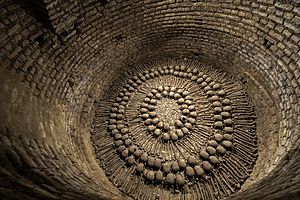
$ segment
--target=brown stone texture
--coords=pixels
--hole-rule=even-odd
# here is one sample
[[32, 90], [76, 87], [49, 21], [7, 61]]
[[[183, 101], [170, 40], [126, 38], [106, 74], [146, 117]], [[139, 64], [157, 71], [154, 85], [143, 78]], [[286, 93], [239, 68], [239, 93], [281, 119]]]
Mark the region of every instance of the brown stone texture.
[[0, 199], [131, 199], [117, 188], [106, 176], [102, 165], [97, 158], [90, 134], [95, 113], [95, 104], [101, 104], [101, 100], [123, 73], [154, 60], [158, 62], [164, 59], [190, 59], [223, 71], [242, 85], [255, 109], [258, 146], [258, 156], [252, 172], [239, 191], [227, 199], [300, 199], [300, 132], [300, 4], [299, 0], [199, 0], [110, 0], [106, 1], [92, 0], [43, 0], [36, 1], [0, 0], [0, 168]]
[[61, 0], [42, 0], [32, 1], [28, 0], [23, 3], [25, 7], [26, 6], [32, 8], [33, 12], [38, 19], [40, 21], [45, 24], [49, 24], [47, 25], [56, 33], [60, 34], [64, 32], [65, 35], [68, 32], [72, 32], [78, 16], [79, 14], [79, 8], [76, 0], [63, 1]]

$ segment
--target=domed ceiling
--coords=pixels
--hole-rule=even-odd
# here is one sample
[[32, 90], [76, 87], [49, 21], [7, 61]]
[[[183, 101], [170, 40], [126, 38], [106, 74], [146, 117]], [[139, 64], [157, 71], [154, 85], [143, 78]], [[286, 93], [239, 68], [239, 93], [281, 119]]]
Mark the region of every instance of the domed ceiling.
[[0, 56], [0, 164], [0, 195], [4, 199], [166, 199], [298, 199], [300, 195], [299, 157], [300, 102], [300, 3], [296, 0], [217, 1], [171, 0], [166, 1], [150, 0], [141, 1], [103, 0], [25, 0], [0, 0], [0, 6]]

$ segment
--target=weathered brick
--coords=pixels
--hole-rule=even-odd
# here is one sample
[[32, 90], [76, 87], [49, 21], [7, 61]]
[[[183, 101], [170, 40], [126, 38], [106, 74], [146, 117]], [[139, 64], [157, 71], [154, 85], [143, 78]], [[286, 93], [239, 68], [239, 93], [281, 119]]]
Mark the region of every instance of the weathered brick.
[[[35, 1], [32, 8], [39, 13], [38, 17], [28, 14], [24, 7], [11, 1], [3, 1], [1, 6], [0, 39], [1, 46], [0, 55], [11, 62], [11, 73], [33, 88], [28, 94], [28, 101], [37, 98], [36, 102], [32, 102], [33, 107], [25, 110], [29, 113], [40, 109], [36, 106], [38, 101], [43, 102], [43, 113], [38, 114], [32, 123], [38, 123], [37, 127], [30, 127], [30, 135], [28, 130], [24, 130], [21, 135], [29, 135], [37, 140], [52, 141], [65, 143], [65, 147], [52, 145], [48, 152], [47, 145], [35, 147], [33, 151], [25, 145], [18, 145], [26, 150], [21, 153], [27, 155], [25, 165], [42, 169], [53, 177], [60, 177], [55, 182], [64, 183], [67, 187], [42, 187], [48, 191], [59, 191], [57, 198], [82, 199], [82, 198], [101, 199], [97, 194], [101, 188], [100, 177], [93, 177], [97, 172], [94, 167], [93, 172], [83, 166], [89, 165], [81, 159], [68, 156], [82, 151], [81, 146], [75, 142], [81, 139], [81, 132], [83, 124], [87, 126], [93, 117], [90, 113], [93, 100], [86, 95], [98, 79], [99, 93], [104, 93], [104, 88], [131, 63], [136, 64], [149, 60], [168, 57], [188, 57], [195, 52], [195, 56], [204, 62], [208, 62], [230, 73], [235, 77], [249, 74], [260, 88], [264, 88], [266, 94], [249, 83], [244, 84], [250, 92], [249, 98], [255, 103], [258, 115], [265, 115], [258, 124], [261, 137], [268, 137], [274, 144], [266, 142], [268, 155], [260, 155], [262, 158], [260, 172], [256, 171], [250, 175], [259, 174], [252, 180], [261, 180], [254, 189], [241, 191], [243, 199], [290, 198], [286, 196], [277, 196], [276, 189], [280, 188], [282, 192], [291, 187], [285, 187], [287, 182], [296, 185], [293, 178], [285, 178], [294, 173], [289, 167], [292, 162], [282, 163], [282, 156], [290, 147], [290, 143], [299, 144], [291, 139], [299, 129], [294, 127], [300, 119], [298, 101], [300, 94], [299, 84], [300, 78], [299, 69], [300, 65], [299, 20], [300, 12], [294, 1], [288, 4], [286, 0], [276, 1], [272, 0], [242, 1], [227, 0], [223, 1], [136, 1], [108, 1], [106, 5], [101, 1], [82, 1], [44, 0], [44, 4], [38, 5], [40, 1]], [[65, 117], [63, 122], [53, 125], [51, 120], [39, 120], [40, 115], [51, 115], [51, 111], [46, 104], [66, 107], [66, 113], [70, 112], [74, 118]], [[62, 134], [59, 140], [53, 136], [59, 126], [78, 131], [77, 136]], [[31, 192], [50, 198], [49, 194], [39, 189], [34, 190], [31, 185]], [[282, 169], [279, 164], [284, 164], [285, 168], [272, 176], [267, 173], [270, 169]], [[20, 111], [15, 114], [23, 113], [23, 104], [16, 100], [15, 106], [20, 106]], [[44, 182], [48, 178], [37, 171], [29, 174], [43, 177]], [[18, 157], [11, 153], [11, 159], [19, 166]], [[65, 127], [66, 123], [74, 123], [74, 127]], [[83, 120], [78, 128], [75, 122]], [[72, 191], [79, 191], [76, 195], [72, 196]], [[40, 181], [35, 176], [31, 181]], [[264, 124], [270, 129], [263, 129]], [[115, 199], [120, 199], [117, 194]], [[270, 184], [273, 180], [272, 189]]]
[[10, 36], [17, 32], [20, 28], [20, 25], [18, 24], [13, 25], [11, 28], [8, 29], [7, 34]]

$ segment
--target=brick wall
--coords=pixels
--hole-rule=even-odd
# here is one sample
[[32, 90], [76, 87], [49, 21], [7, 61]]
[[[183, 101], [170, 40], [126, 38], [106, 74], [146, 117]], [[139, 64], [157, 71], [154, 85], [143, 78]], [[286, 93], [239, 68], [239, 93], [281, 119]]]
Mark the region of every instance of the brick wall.
[[[13, 150], [1, 157], [5, 162], [13, 164], [1, 173], [10, 178], [7, 185], [2, 185], [1, 194], [13, 195], [8, 188], [17, 183], [19, 186], [14, 191], [20, 195], [36, 194], [37, 198], [50, 195], [54, 198], [63, 194], [70, 198], [90, 198], [117, 196], [118, 192], [103, 191], [106, 185], [98, 181], [98, 169], [88, 169], [90, 162], [96, 162], [90, 145], [87, 141], [91, 120], [93, 116], [93, 101], [103, 94], [107, 88], [121, 72], [133, 65], [137, 66], [150, 60], [172, 57], [181, 58], [193, 58], [224, 70], [239, 80], [243, 79], [246, 90], [259, 111], [258, 135], [261, 140], [260, 156], [253, 174], [242, 195], [259, 198], [267, 196], [280, 198], [284, 191], [291, 193], [297, 190], [287, 186], [299, 184], [299, 180], [290, 177], [296, 169], [295, 165], [299, 162], [297, 150], [299, 143], [300, 108], [299, 104], [300, 62], [300, 2], [296, 0], [292, 1], [233, 1], [229, 0], [215, 1], [121, 1], [72, 0], [74, 1], [44, 1], [42, 5], [44, 9], [39, 18], [39, 12], [31, 13], [26, 5], [17, 0], [0, 0], [0, 54], [7, 72], [12, 73], [17, 85], [14, 90], [17, 95], [28, 87], [28, 100], [26, 96], [21, 100], [30, 102], [35, 98], [54, 106], [65, 105], [69, 121], [60, 121], [68, 127], [68, 134], [62, 142], [50, 129], [40, 138], [39, 129], [33, 125], [23, 130], [19, 130], [2, 138], [2, 148]], [[41, 184], [38, 179], [29, 187], [13, 175], [14, 166], [22, 165], [23, 161], [36, 170], [58, 176], [67, 186], [56, 185], [61, 191], [53, 191], [56, 184], [44, 183], [44, 188], [34, 187]], [[35, 142], [43, 142], [59, 154], [57, 159], [44, 167], [31, 159], [41, 159], [41, 163], [48, 159], [48, 153], [32, 155], [28, 143]], [[68, 152], [77, 156], [77, 160], [87, 168], [86, 174], [81, 173], [81, 167], [69, 163]], [[20, 172], [23, 181], [31, 180], [29, 175]], [[7, 84], [6, 88], [1, 89], [7, 92], [12, 91], [13, 85]], [[279, 177], [275, 186], [268, 183], [275, 177]], [[38, 122], [50, 123], [44, 118], [36, 117]], [[71, 166], [70, 173], [64, 172], [63, 166]], [[14, 121], [10, 121], [8, 130], [15, 128]], [[2, 75], [1, 78], [4, 83], [12, 79]], [[25, 135], [27, 142], [20, 140], [17, 135]], [[27, 117], [16, 112], [15, 116], [22, 119]], [[264, 148], [264, 141], [269, 141], [269, 148]], [[41, 109], [40, 102], [32, 106]], [[48, 26], [39, 21], [49, 20]], [[3, 111], [7, 111], [7, 107], [1, 103]], [[25, 194], [21, 192], [23, 187], [27, 187]], [[33, 130], [38, 132], [34, 135], [28, 133]], [[33, 10], [39, 10], [36, 4]], [[264, 119], [268, 119], [266, 128]], [[280, 184], [289, 187], [284, 189]], [[8, 145], [13, 142], [15, 147]], [[62, 148], [61, 143], [66, 143]], [[43, 150], [44, 146], [38, 148]]]

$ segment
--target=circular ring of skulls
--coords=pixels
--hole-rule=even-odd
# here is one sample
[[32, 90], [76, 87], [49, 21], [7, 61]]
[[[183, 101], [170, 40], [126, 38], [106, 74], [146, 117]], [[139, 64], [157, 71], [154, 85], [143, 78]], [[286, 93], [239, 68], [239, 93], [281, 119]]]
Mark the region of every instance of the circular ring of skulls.
[[[144, 99], [140, 109], [141, 117], [144, 121], [145, 125], [150, 133], [154, 135], [159, 139], [165, 142], [171, 141], [176, 141], [191, 131], [196, 122], [197, 114], [193, 105], [193, 97], [189, 96], [189, 92], [185, 90], [167, 86], [160, 86], [155, 89], [151, 90]], [[181, 115], [176, 119], [171, 119], [176, 117], [176, 111], [173, 110], [178, 109]], [[174, 99], [177, 105], [172, 105], [172, 101], [162, 100], [164, 99]], [[158, 107], [160, 108], [156, 109], [157, 104], [160, 104], [161, 101], [165, 101]], [[157, 114], [157, 110], [161, 115]]]
[[159, 197], [164, 196], [164, 192], [181, 191], [188, 187], [198, 195], [197, 187], [203, 186], [201, 196], [205, 197], [205, 191], [209, 190], [213, 193], [211, 200], [219, 196], [227, 196], [238, 190], [250, 173], [256, 158], [256, 150], [255, 117], [253, 109], [241, 87], [225, 76], [224, 72], [202, 70], [197, 65], [192, 68], [182, 65], [169, 65], [152, 69], [130, 76], [122, 86], [117, 89], [118, 93], [113, 103], [99, 105], [97, 109], [92, 136], [94, 142], [99, 148], [96, 153], [108, 176], [116, 186], [132, 197], [139, 198], [147, 194], [143, 191], [155, 190], [150, 185], [160, 189]]

